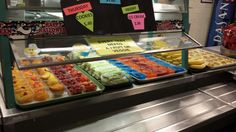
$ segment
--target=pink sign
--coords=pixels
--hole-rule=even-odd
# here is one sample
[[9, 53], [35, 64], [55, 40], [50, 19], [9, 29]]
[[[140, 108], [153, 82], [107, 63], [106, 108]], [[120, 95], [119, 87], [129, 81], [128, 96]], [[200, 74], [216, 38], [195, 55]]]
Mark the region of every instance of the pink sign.
[[87, 11], [92, 9], [92, 7], [90, 3], [91, 2], [86, 2], [86, 3], [74, 5], [74, 6], [67, 7], [63, 9], [64, 12], [66, 16], [78, 13], [79, 12]]
[[128, 19], [132, 21], [133, 26], [134, 30], [144, 30], [145, 28], [144, 20], [146, 16], [145, 13], [131, 13], [133, 14], [128, 14]]

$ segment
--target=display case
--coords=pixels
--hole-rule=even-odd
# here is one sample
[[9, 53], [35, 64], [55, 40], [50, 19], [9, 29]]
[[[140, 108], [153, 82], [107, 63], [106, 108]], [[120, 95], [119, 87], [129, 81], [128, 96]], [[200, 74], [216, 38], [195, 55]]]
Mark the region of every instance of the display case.
[[[200, 70], [198, 74], [191, 71], [185, 73], [188, 68], [188, 64], [189, 50], [199, 48], [203, 46], [187, 34], [189, 26], [188, 17], [188, 1], [183, 0], [165, 1], [160, 1], [154, 4], [155, 17], [157, 25], [160, 27], [157, 31], [115, 34], [76, 36], [69, 36], [65, 34], [53, 36], [47, 35], [38, 36], [30, 35], [21, 35], [20, 37], [12, 36], [9, 38], [5, 36], [0, 36], [1, 63], [3, 72], [2, 77], [3, 86], [2, 93], [4, 97], [2, 101], [6, 104], [1, 106], [3, 108], [4, 122], [11, 125], [19, 122], [41, 117], [45, 117], [49, 114], [54, 113], [60, 113], [64, 111], [74, 111], [78, 110], [85, 111], [93, 109], [92, 115], [84, 114], [85, 118], [93, 116], [93, 114], [99, 114], [113, 111], [114, 110], [128, 107], [175, 94], [195, 89], [203, 85], [210, 85], [216, 83], [221, 76], [225, 77], [226, 82], [232, 81], [229, 75], [223, 71], [235, 69], [235, 64], [215, 69]], [[12, 75], [12, 71], [13, 67], [21, 72], [21, 77], [27, 82], [27, 75], [24, 75], [24, 71], [33, 71], [40, 75], [39, 69], [47, 67], [51, 73], [53, 73], [57, 79], [63, 83], [60, 79], [61, 74], [54, 73], [56, 68], [61, 67], [65, 69], [59, 71], [65, 74], [70, 73], [66, 66], [72, 65], [84, 75], [91, 79], [96, 85], [96, 94], [90, 93], [82, 92], [74, 96], [72, 96], [69, 86], [65, 86], [66, 91], [64, 96], [59, 97], [54, 97], [50, 100], [21, 104], [16, 100], [13, 86], [15, 79]], [[0, 20], [9, 21], [7, 20], [20, 21], [56, 21], [63, 22], [62, 13], [58, 10], [60, 7], [57, 1], [29, 1], [18, 1], [10, 0], [0, 4], [0, 6], [7, 5], [8, 10], [3, 10]], [[135, 70], [139, 72], [137, 66], [132, 67], [127, 63], [119, 59], [121, 58], [126, 59], [144, 57], [140, 60], [148, 59], [154, 62], [163, 64], [163, 60], [155, 58], [155, 61], [149, 56], [169, 52], [181, 52], [180, 56], [181, 65], [168, 64], [167, 68], [176, 67], [186, 70], [181, 72], [181, 76], [165, 76], [161, 79], [151, 78], [150, 81], [146, 78], [140, 81], [130, 74], [127, 70], [127, 65]], [[125, 78], [129, 80], [127, 85], [117, 85], [114, 87], [110, 87], [93, 73], [97, 69], [104, 67], [108, 72], [114, 65], [126, 72]], [[137, 49], [126, 52], [109, 52], [103, 53], [106, 48], [102, 47], [94, 46], [94, 40], [102, 39], [109, 40], [114, 40], [118, 38], [127, 41], [132, 45], [130, 49]], [[95, 67], [84, 68], [81, 63], [89, 65], [95, 61], [102, 61], [107, 59], [112, 66], [107, 68], [103, 65], [98, 65]], [[162, 28], [166, 25], [177, 21], [183, 23], [183, 28]], [[28, 48], [32, 49], [37, 52], [32, 54], [27, 52]], [[49, 82], [42, 79], [40, 81], [47, 85]], [[102, 106], [110, 108], [102, 110]], [[83, 112], [79, 113], [82, 119]], [[15, 14], [22, 10], [23, 16], [21, 13]], [[3, 14], [7, 11], [9, 12], [7, 15]], [[187, 84], [194, 87], [186, 87]], [[50, 93], [50, 87], [46, 88]], [[151, 63], [144, 64], [141, 64], [146, 66]], [[131, 62], [136, 63], [136, 59]], [[219, 78], [214, 81], [214, 77]], [[209, 81], [205, 79], [209, 77]], [[114, 106], [117, 102], [118, 106]], [[60, 56], [58, 61], [57, 56]], [[75, 55], [74, 53], [80, 53]]]
[[[8, 68], [15, 65], [20, 69], [27, 69], [44, 67], [48, 66], [49, 67], [60, 65], [71, 64], [93, 61], [97, 60], [112, 59], [116, 59], [119, 57], [125, 57], [135, 55], [141, 55], [157, 53], [170, 51], [183, 50], [183, 59], [183, 67], [186, 67], [187, 58], [186, 54], [188, 49], [202, 47], [199, 43], [181, 30], [168, 30], [163, 31], [132, 33], [115, 34], [103, 36], [59, 36], [38, 37], [30, 34], [20, 39], [14, 36], [12, 40], [8, 41], [6, 37], [1, 37], [3, 43], [11, 43], [7, 46], [11, 47], [4, 46], [5, 51], [3, 52], [8, 52], [11, 62], [5, 60]], [[58, 5], [58, 1], [34, 1], [6, 1], [7, 8], [8, 13], [4, 14], [6, 21], [35, 21], [36, 23], [40, 21], [62, 21], [62, 16], [60, 13], [60, 6]], [[89, 47], [89, 52], [98, 52], [98, 50], [90, 41], [95, 38], [97, 39], [104, 38], [111, 39], [113, 38], [130, 39], [130, 43], [132, 43], [134, 47], [129, 48], [132, 49], [135, 47], [139, 49], [130, 52], [112, 53], [102, 54], [97, 53], [97, 56], [79, 58], [81, 57], [70, 57], [70, 54], [80, 49], [72, 47], [79, 43], [79, 46], [83, 46]], [[161, 13], [165, 15], [173, 13], [177, 14], [182, 16], [182, 13], [186, 13], [186, 9], [187, 3], [183, 1], [177, 1], [169, 5], [169, 9], [164, 10], [157, 10], [160, 6], [164, 8], [168, 6], [167, 4], [159, 3], [154, 5], [155, 13]], [[10, 83], [4, 83], [5, 87], [12, 87], [4, 91], [8, 107], [15, 107], [15, 99], [13, 93], [12, 79], [10, 73], [10, 71], [7, 76], [5, 81], [10, 81]], [[34, 64], [25, 65], [21, 63], [24, 61], [29, 61], [31, 62], [35, 59], [43, 59], [45, 53], [48, 56], [61, 55], [66, 57], [66, 59], [62, 61], [56, 61], [53, 58], [52, 61]], [[26, 50], [30, 46], [34, 45], [37, 47], [37, 51], [39, 51], [37, 56], [30, 57], [25, 54]], [[170, 44], [163, 47], [154, 46], [156, 41], [168, 41]], [[53, 2], [56, 2], [57, 4], [49, 4]], [[172, 9], [177, 6], [176, 10]], [[28, 30], [22, 29], [26, 32]], [[19, 13], [20, 10], [23, 13]], [[156, 20], [160, 20], [157, 17]], [[17, 29], [18, 32], [21, 29]], [[12, 49], [11, 52], [8, 51]]]

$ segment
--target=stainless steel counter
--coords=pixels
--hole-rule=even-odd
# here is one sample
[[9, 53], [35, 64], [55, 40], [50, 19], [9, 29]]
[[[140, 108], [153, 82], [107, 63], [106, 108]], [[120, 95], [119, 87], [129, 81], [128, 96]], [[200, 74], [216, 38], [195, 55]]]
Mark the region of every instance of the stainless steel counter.
[[136, 106], [116, 113], [100, 119], [96, 119], [96, 121], [80, 127], [68, 131], [71, 132], [79, 132], [77, 131], [86, 132], [102, 132], [107, 131], [130, 132], [135, 131], [135, 132], [158, 131], [164, 132], [177, 131], [183, 130], [196, 124], [209, 119], [215, 116], [217, 116], [225, 112], [229, 111], [233, 109], [232, 107], [208, 95], [198, 91], [192, 91], [182, 94], [181, 94], [163, 99], [158, 100], [141, 105]]
[[230, 83], [226, 84], [222, 83], [217, 83], [219, 84], [215, 84], [211, 86], [203, 87], [205, 88], [200, 88], [199, 90], [219, 100], [220, 100], [233, 107], [236, 108], [236, 88], [235, 83]]

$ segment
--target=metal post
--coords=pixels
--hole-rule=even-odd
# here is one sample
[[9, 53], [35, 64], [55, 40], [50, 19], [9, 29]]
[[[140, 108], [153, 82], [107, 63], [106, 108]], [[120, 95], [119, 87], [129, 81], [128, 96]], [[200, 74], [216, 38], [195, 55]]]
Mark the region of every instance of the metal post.
[[[184, 6], [185, 10], [182, 15], [183, 15], [183, 19], [184, 31], [185, 33], [189, 33], [189, 25], [190, 27], [189, 22], [189, 0], [184, 0]], [[182, 67], [183, 67], [187, 69], [188, 67], [188, 49], [184, 49], [183, 51], [182, 49]]]
[[186, 69], [188, 68], [188, 49], [183, 49], [182, 52], [182, 67]]
[[183, 15], [183, 19], [184, 31], [185, 33], [189, 33], [190, 24], [189, 23], [189, 0], [184, 0], [184, 8], [185, 10], [182, 15]]

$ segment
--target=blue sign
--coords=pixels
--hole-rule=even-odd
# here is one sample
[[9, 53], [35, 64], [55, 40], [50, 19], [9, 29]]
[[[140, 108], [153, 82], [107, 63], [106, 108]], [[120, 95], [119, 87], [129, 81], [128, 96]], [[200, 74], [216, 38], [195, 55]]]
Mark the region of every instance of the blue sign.
[[214, 46], [221, 45], [223, 32], [223, 28], [231, 22], [234, 16], [235, 2], [235, 0], [215, 0], [214, 4], [213, 15], [212, 13], [212, 18], [208, 35], [207, 45], [205, 46]]
[[121, 0], [100, 0], [100, 3], [103, 4], [121, 4]]

